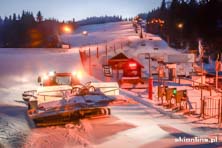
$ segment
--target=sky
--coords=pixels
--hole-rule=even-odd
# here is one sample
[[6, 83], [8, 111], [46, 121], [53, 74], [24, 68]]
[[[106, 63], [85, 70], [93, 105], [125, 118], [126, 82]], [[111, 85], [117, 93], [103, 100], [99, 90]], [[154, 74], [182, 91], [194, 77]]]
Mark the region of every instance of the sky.
[[4, 18], [6, 16], [12, 15], [14, 13], [21, 14], [23, 9], [24, 10], [32, 11], [35, 16], [37, 11], [41, 11], [44, 18], [55, 18], [61, 21], [64, 20], [66, 21], [75, 18], [76, 21], [92, 16], [102, 16], [106, 15], [110, 16], [115, 15], [119, 15], [123, 16], [123, 18], [136, 16], [138, 13], [142, 13], [147, 12], [159, 6], [160, 6], [161, 0], [0, 0], [0, 16]]

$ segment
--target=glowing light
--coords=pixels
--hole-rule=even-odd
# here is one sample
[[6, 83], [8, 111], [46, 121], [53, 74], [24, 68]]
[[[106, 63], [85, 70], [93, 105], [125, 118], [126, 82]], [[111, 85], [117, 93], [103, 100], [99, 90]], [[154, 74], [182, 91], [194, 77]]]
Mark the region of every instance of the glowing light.
[[72, 74], [72, 76], [76, 77], [78, 79], [82, 79], [83, 75], [82, 77], [82, 72], [80, 71], [73, 71]]
[[78, 72], [76, 75], [76, 76], [79, 80], [82, 79], [82, 73], [83, 72], [79, 71]]
[[72, 74], [72, 76], [76, 76], [76, 71], [73, 71]]
[[138, 65], [135, 63], [129, 63], [129, 67], [132, 68], [134, 68]]
[[66, 33], [71, 33], [72, 31], [72, 29], [68, 26], [67, 25], [63, 27], [63, 31]]
[[180, 23], [176, 26], [180, 29], [184, 28], [183, 27], [183, 23]]
[[88, 33], [87, 31], [83, 31], [82, 33], [85, 37], [86, 35], [87, 37]]
[[50, 71], [48, 75], [52, 77], [56, 74], [55, 73], [54, 71]]
[[43, 80], [48, 80], [49, 79], [48, 75], [44, 74], [43, 76]]

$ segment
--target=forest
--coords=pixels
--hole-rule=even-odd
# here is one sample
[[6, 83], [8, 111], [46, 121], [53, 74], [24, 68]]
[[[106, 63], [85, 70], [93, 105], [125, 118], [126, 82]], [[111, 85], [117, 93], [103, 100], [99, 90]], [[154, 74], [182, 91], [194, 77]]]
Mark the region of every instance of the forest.
[[76, 23], [74, 21], [64, 22], [59, 22], [58, 20], [51, 18], [53, 19], [44, 19], [43, 16], [40, 11], [38, 12], [36, 16], [34, 16], [32, 12], [26, 11], [22, 11], [22, 15], [18, 15], [14, 14], [8, 17], [6, 16], [3, 20], [0, 16], [0, 47], [7, 48], [56, 48], [61, 46], [60, 43], [61, 45], [59, 38], [59, 34], [63, 33], [62, 26], [67, 25], [71, 26], [72, 28], [76, 28]]
[[[72, 21], [59, 21], [54, 18], [49, 19], [45, 19], [40, 11], [38, 11], [35, 17], [32, 12], [27, 11], [23, 11], [21, 15], [13, 14], [8, 17], [6, 16], [3, 20], [0, 16], [0, 47], [3, 48], [60, 48], [63, 43], [60, 39], [60, 35], [66, 33], [70, 33], [74, 32], [78, 27], [83, 25], [98, 24], [104, 23], [121, 21], [123, 20], [121, 16], [108, 16], [94, 17], [90, 17], [80, 21], [76, 22], [74, 18]], [[65, 30], [65, 26], [68, 26], [70, 30]], [[72, 32], [66, 32], [70, 31]]]
[[[198, 40], [202, 41], [206, 54], [210, 53], [214, 53], [222, 52], [222, 1], [220, 0], [176, 0], [168, 1], [162, 0], [161, 6], [149, 12], [146, 17], [146, 31], [149, 32], [160, 35], [164, 39], [168, 42], [171, 47], [180, 48], [194, 50], [198, 48]], [[141, 17], [144, 17], [144, 14], [141, 14]]]

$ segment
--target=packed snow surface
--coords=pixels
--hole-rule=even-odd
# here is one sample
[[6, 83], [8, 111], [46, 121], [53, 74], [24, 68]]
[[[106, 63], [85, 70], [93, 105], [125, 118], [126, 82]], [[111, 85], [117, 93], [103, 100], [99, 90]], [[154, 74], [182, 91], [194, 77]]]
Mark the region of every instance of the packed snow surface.
[[[176, 134], [171, 131], [165, 129], [180, 129], [180, 133], [184, 134], [187, 132], [200, 136], [204, 133], [182, 120], [173, 119], [159, 112], [152, 108], [148, 108], [140, 104], [122, 105], [111, 107], [112, 112], [112, 116], [106, 119], [92, 120], [84, 120], [77, 124], [68, 124], [62, 127], [33, 128], [33, 126], [26, 114], [27, 107], [22, 98], [22, 93], [27, 90], [33, 90], [38, 88], [37, 77], [49, 71], [54, 70], [58, 72], [71, 72], [74, 70], [83, 70], [79, 54], [79, 49], [87, 50], [90, 48], [95, 57], [97, 43], [100, 51], [100, 63], [105, 61], [105, 45], [108, 44], [108, 57], [115, 55], [114, 48], [118, 53], [122, 42], [123, 51], [127, 56], [137, 58], [145, 67], [148, 72], [147, 61], [141, 53], [148, 52], [155, 56], [160, 56], [168, 54], [180, 54], [180, 52], [169, 47], [166, 42], [159, 37], [151, 34], [145, 34], [145, 39], [141, 40], [134, 30], [130, 22], [122, 22], [120, 23], [111, 23], [100, 25], [94, 25], [81, 27], [76, 30], [74, 34], [64, 35], [60, 39], [71, 44], [73, 48], [69, 50], [65, 49], [34, 49], [24, 48], [16, 49], [10, 48], [4, 49], [0, 49], [0, 136], [0, 146], [11, 147], [32, 147], [37, 148], [48, 147], [113, 147], [117, 145], [121, 147], [143, 147], [158, 146], [158, 143], [151, 143], [160, 140], [166, 140], [166, 146], [170, 147], [184, 144], [175, 144], [173, 138]], [[96, 80], [83, 72], [83, 76], [82, 83]], [[83, 36], [81, 32], [87, 30], [89, 36]], [[153, 71], [158, 66], [157, 63], [153, 63]], [[189, 69], [191, 66], [184, 65], [183, 69]], [[168, 128], [163, 128], [162, 124], [166, 124]], [[129, 95], [129, 98], [135, 96]], [[154, 50], [157, 46], [158, 50]], [[184, 71], [181, 67], [180, 71]]]

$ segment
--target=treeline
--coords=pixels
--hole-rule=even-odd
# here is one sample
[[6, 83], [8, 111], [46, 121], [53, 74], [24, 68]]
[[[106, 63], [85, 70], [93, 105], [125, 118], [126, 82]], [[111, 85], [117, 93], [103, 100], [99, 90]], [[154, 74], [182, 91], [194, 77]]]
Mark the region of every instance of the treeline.
[[179, 48], [183, 48], [188, 47], [191, 49], [197, 49], [197, 40], [201, 38], [204, 44], [205, 44], [206, 52], [217, 51], [215, 52], [222, 51], [222, 0], [198, 0], [200, 1], [194, 0], [172, 0], [171, 2], [167, 2], [163, 0], [161, 6], [158, 8], [153, 10], [147, 14], [147, 31], [153, 33], [159, 34], [161, 36], [167, 41], [168, 41], [171, 46]]
[[83, 20], [79, 21], [78, 20], [78, 25], [82, 26], [84, 25], [99, 24], [107, 23], [112, 22], [119, 22], [127, 19], [123, 19], [122, 16], [102, 16], [98, 17], [94, 16], [95, 17], [89, 17]]
[[14, 13], [14, 14], [4, 18], [3, 20], [0, 16], [0, 47], [7, 48], [44, 48], [42, 47], [49, 48], [54, 48], [62, 46], [60, 45], [59, 34], [62, 33], [62, 26], [66, 24], [74, 28], [76, 27], [76, 24], [74, 20], [66, 23], [64, 22], [59, 22], [58, 20], [54, 19], [44, 19], [40, 11], [38, 12], [36, 16], [34, 16], [32, 12], [27, 11], [23, 11], [21, 16]]

